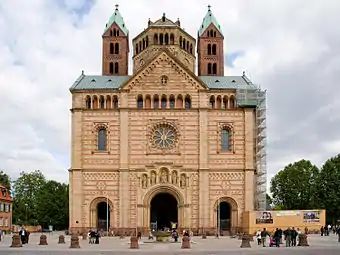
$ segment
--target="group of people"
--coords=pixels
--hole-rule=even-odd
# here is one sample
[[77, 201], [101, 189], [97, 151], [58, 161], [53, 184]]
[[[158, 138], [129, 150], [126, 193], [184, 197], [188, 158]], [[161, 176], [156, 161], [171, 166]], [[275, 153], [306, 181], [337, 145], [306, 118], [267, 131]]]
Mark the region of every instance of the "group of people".
[[279, 228], [276, 228], [275, 233], [271, 235], [265, 228], [261, 231], [257, 231], [256, 236], [258, 242], [258, 246], [262, 244], [263, 247], [266, 247], [267, 239], [268, 236], [269, 238], [269, 246], [273, 246], [280, 247], [280, 244], [283, 244], [283, 238], [284, 238], [286, 246], [287, 247], [296, 246], [298, 237], [302, 232], [299, 228], [295, 229], [295, 227], [291, 228], [290, 227], [283, 231], [283, 230]]
[[88, 232], [89, 244], [99, 244], [99, 242], [100, 234], [98, 230], [94, 231], [95, 230], [91, 230]]
[[29, 240], [29, 238], [30, 232], [28, 231], [24, 228], [22, 228], [19, 232], [19, 234], [21, 241], [22, 244], [27, 244]]
[[340, 225], [327, 225], [329, 226], [325, 226], [320, 228], [320, 232], [321, 236], [329, 236], [329, 235], [332, 231], [334, 235], [335, 234], [340, 235]]

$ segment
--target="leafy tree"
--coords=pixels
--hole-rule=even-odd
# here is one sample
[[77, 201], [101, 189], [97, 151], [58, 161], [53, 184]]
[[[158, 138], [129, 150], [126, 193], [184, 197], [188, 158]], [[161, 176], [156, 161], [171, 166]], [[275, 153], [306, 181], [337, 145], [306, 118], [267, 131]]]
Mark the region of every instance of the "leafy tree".
[[69, 215], [68, 204], [69, 200], [68, 199], [68, 185], [59, 183], [51, 180], [46, 182], [41, 188], [37, 196], [37, 205], [39, 209], [37, 213], [37, 217], [38, 221], [44, 228], [48, 228], [49, 225], [51, 225], [56, 229], [60, 230], [67, 229], [68, 225], [68, 219]]
[[340, 154], [336, 155], [338, 156], [328, 159], [322, 167], [319, 175], [317, 179], [316, 185], [317, 199], [320, 209], [326, 209], [327, 211], [326, 216], [327, 214], [327, 222], [332, 223], [336, 223], [337, 220], [340, 220], [340, 159]]
[[297, 209], [311, 209], [315, 208], [316, 204], [316, 195], [315, 184], [319, 171], [317, 167], [307, 160], [303, 160], [290, 164], [276, 174], [271, 181], [271, 187], [270, 189], [273, 195], [273, 202], [275, 206], [284, 209], [288, 210]]
[[9, 192], [10, 194], [11, 188], [11, 181], [10, 177], [5, 173], [6, 172], [0, 171], [0, 184], [4, 186]]
[[267, 192], [266, 197], [266, 201], [269, 206], [272, 206], [273, 202], [271, 197]]
[[33, 225], [37, 224], [37, 213], [40, 209], [37, 205], [37, 196], [41, 188], [46, 182], [44, 175], [38, 170], [27, 173], [21, 171], [20, 177], [15, 181], [13, 186], [14, 190], [13, 196], [14, 200], [13, 209], [13, 219], [14, 223], [21, 224], [28, 224]]

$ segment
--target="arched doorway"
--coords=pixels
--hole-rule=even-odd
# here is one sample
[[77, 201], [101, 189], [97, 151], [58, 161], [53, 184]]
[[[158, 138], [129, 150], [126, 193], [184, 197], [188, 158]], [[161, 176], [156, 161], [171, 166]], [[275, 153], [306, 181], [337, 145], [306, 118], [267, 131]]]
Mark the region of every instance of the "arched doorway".
[[224, 231], [230, 231], [231, 229], [231, 215], [232, 209], [231, 211], [231, 206], [228, 202], [224, 201], [221, 201], [218, 205], [217, 210], [217, 215], [216, 213], [217, 220], [217, 224], [218, 232], [220, 233]]
[[110, 205], [106, 202], [102, 202], [104, 201], [97, 203], [97, 229], [102, 230], [108, 231], [110, 228]]
[[173, 223], [178, 224], [178, 202], [176, 198], [172, 194], [164, 192], [162, 192], [155, 195], [152, 199], [150, 205], [150, 228], [156, 230], [161, 230], [165, 228], [171, 228]]

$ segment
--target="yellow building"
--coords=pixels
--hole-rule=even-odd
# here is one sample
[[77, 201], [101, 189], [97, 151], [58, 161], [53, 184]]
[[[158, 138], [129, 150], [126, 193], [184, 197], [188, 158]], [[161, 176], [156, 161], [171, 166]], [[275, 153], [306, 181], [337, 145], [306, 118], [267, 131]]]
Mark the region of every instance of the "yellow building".
[[203, 231], [216, 232], [217, 228], [229, 232], [242, 228], [243, 212], [265, 208], [265, 94], [244, 75], [236, 76], [224, 76], [224, 36], [221, 28], [209, 7], [198, 32], [198, 37], [194, 38], [182, 28], [179, 20], [173, 22], [164, 15], [154, 22], [148, 21], [147, 28], [133, 39], [133, 74], [128, 76], [129, 32], [117, 7], [105, 27], [102, 37], [102, 75], [87, 75], [83, 72], [70, 89], [72, 96], [72, 133], [71, 166], [69, 171], [70, 193], [70, 231], [81, 231], [91, 228], [108, 229], [118, 234], [129, 234], [137, 229], [144, 232], [153, 229], [160, 229], [176, 223], [179, 229], [191, 229], [195, 234]]

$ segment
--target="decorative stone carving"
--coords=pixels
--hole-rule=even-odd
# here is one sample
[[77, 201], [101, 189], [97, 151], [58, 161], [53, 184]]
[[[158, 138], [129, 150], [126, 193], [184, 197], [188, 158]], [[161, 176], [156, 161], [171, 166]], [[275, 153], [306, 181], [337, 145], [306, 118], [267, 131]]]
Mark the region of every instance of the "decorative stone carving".
[[172, 184], [177, 185], [178, 179], [177, 175], [177, 171], [172, 171], [172, 173], [171, 180]]
[[97, 189], [99, 190], [103, 190], [107, 187], [106, 186], [105, 182], [101, 181], [99, 181], [96, 186], [97, 186]]
[[143, 174], [142, 179], [142, 188], [145, 188], [143, 189], [147, 188], [147, 175], [145, 174]]
[[181, 188], [182, 188], [186, 187], [187, 183], [186, 185], [186, 175], [184, 174], [181, 175], [180, 184]]
[[156, 172], [154, 171], [151, 172], [150, 184], [152, 185], [156, 184]]
[[162, 169], [160, 177], [160, 182], [163, 183], [167, 183], [168, 181], [168, 174], [166, 169]]

